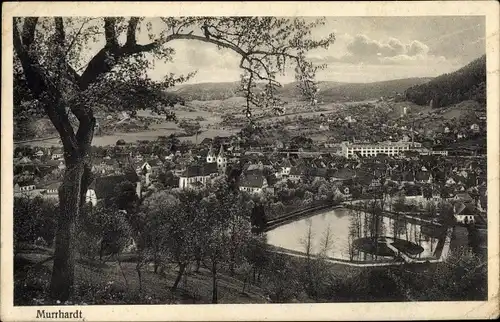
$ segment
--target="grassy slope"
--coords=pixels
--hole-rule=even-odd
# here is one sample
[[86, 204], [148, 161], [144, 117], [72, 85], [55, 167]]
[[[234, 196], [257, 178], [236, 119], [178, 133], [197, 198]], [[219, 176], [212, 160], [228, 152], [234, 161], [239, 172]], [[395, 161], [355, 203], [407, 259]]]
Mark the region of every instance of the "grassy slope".
[[[190, 272], [186, 279], [180, 282], [178, 289], [174, 293], [170, 289], [176, 278], [176, 267], [169, 267], [164, 275], [154, 274], [151, 267], [142, 269], [142, 294], [139, 294], [139, 282], [134, 262], [125, 262], [121, 263], [127, 283], [116, 261], [101, 263], [97, 261], [80, 261], [76, 267], [76, 281], [78, 281], [75, 300], [79, 303], [94, 304], [131, 303], [139, 304], [143, 303], [152, 304], [203, 304], [211, 303], [212, 289], [212, 278], [210, 272], [202, 267], [198, 273]], [[44, 298], [50, 280], [52, 261], [48, 261], [41, 265], [29, 268], [30, 266], [50, 257], [50, 252], [31, 252], [20, 254], [15, 258], [15, 279], [20, 285], [14, 289], [15, 305], [35, 305], [34, 298]], [[219, 298], [219, 303], [263, 303], [267, 302], [262, 290], [254, 285], [247, 284], [244, 294], [242, 293], [243, 285], [242, 280], [221, 273], [218, 280]], [[25, 283], [27, 284], [22, 291], [18, 291]]]

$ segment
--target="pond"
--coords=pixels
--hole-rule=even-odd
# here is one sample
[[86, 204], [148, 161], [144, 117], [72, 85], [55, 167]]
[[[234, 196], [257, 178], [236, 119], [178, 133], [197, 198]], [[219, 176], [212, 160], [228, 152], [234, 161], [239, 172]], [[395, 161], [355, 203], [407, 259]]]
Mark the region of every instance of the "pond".
[[[444, 239], [443, 231], [429, 225], [421, 226], [420, 222], [401, 216], [397, 219], [392, 216], [373, 216], [363, 212], [340, 208], [288, 223], [267, 232], [268, 244], [293, 252], [305, 253], [308, 243], [312, 254], [317, 254], [323, 251], [330, 258], [348, 261], [380, 261], [391, 260], [398, 256], [396, 252], [400, 251], [411, 258], [424, 260], [439, 257]], [[330, 237], [325, 249], [325, 241], [328, 235]]]

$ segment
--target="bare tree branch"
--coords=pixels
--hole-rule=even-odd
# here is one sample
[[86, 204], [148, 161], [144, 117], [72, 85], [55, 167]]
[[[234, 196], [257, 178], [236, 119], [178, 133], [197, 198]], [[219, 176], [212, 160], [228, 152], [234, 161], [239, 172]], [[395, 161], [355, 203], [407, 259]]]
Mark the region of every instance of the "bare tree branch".
[[91, 19], [84, 21], [81, 25], [79, 29], [72, 39], [71, 43], [68, 46], [66, 51], [65, 56], [67, 56], [69, 52], [70, 52], [74, 45], [76, 41], [80, 35], [82, 31], [84, 26], [90, 21], [95, 19], [97, 18], [91, 18]]

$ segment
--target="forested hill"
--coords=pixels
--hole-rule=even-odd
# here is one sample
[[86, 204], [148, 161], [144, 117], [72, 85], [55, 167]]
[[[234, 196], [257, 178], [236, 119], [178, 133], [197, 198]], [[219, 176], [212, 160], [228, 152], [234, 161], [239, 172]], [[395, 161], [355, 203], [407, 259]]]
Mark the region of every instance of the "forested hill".
[[486, 55], [483, 56], [473, 61], [455, 72], [441, 75], [433, 79], [426, 83], [410, 87], [405, 92], [406, 99], [417, 104], [422, 105], [431, 104], [435, 108], [443, 107], [461, 102], [467, 100], [474, 100], [482, 104], [486, 103]]
[[[318, 99], [326, 103], [332, 102], [357, 101], [376, 99], [383, 97], [393, 96], [396, 94], [402, 94], [409, 87], [427, 82], [431, 78], [408, 78], [385, 81], [368, 83], [343, 83], [331, 81], [323, 81], [319, 82], [318, 86], [320, 90], [318, 94]], [[223, 100], [235, 97], [240, 97], [243, 93], [239, 90], [240, 86], [240, 82], [222, 82], [220, 83], [208, 83], [188, 84], [177, 86], [171, 90], [184, 98], [186, 101], [195, 100], [205, 101], [210, 100]], [[284, 101], [292, 101], [303, 100], [303, 97], [297, 87], [297, 83], [288, 83], [278, 90], [278, 94]]]

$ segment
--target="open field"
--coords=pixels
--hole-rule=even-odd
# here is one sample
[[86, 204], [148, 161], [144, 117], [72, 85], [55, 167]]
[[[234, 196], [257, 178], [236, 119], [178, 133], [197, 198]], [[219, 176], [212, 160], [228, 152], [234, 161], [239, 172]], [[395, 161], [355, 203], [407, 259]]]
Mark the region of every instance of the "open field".
[[[158, 129], [138, 132], [122, 133], [116, 133], [112, 135], [95, 136], [92, 141], [92, 145], [97, 146], [115, 145], [118, 140], [121, 139], [128, 143], [136, 142], [142, 140], [147, 140], [154, 141], [160, 136], [167, 136], [174, 133], [180, 133], [180, 131], [173, 128], [156, 128]], [[201, 142], [205, 138], [212, 138], [218, 136], [228, 136], [237, 132], [237, 129], [205, 129], [198, 137], [198, 142]], [[55, 138], [45, 140], [22, 143], [22, 145], [28, 145], [40, 147], [60, 146], [59, 139]], [[187, 136], [178, 138], [182, 141], [189, 140], [195, 143], [195, 136]]]

